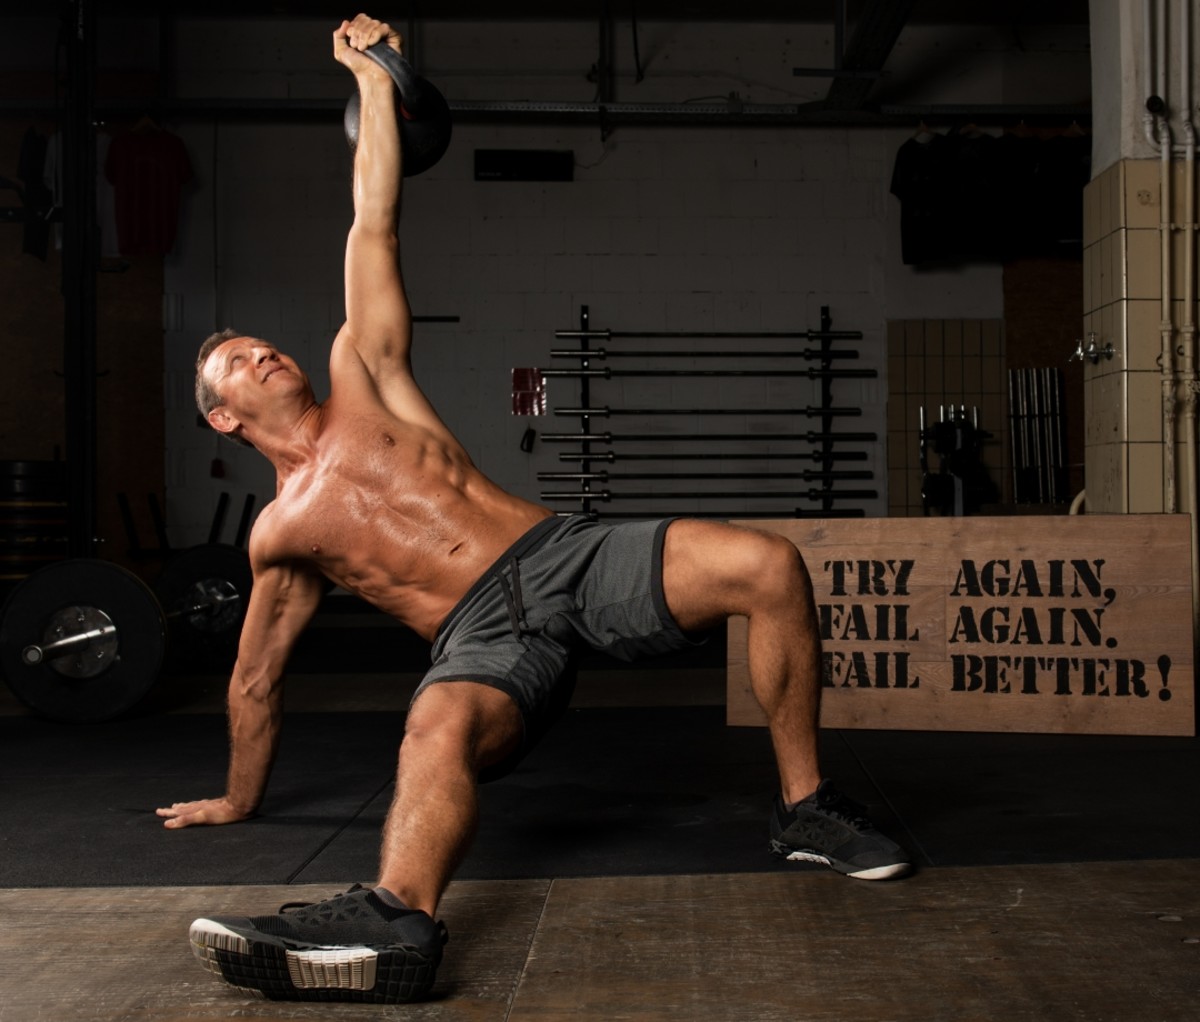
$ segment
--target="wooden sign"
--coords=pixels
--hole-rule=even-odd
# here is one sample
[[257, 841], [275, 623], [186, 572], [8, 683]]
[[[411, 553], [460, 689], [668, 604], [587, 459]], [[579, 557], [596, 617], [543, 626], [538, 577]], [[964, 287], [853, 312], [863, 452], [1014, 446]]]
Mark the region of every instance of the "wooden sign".
[[[830, 728], [1194, 735], [1193, 647], [1189, 523], [1187, 515], [1088, 515], [1084, 516], [788, 520], [745, 522], [789, 537], [802, 552], [814, 585], [824, 651], [821, 725]], [[749, 686], [746, 618], [729, 621], [727, 720], [730, 725], [761, 725], [766, 722]]]

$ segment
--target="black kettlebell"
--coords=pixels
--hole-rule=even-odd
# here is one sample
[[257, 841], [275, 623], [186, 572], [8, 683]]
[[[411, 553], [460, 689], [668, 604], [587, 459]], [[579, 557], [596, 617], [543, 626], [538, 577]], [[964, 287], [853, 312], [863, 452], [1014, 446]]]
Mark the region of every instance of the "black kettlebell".
[[[383, 41], [369, 47], [363, 52], [388, 72], [399, 91], [399, 101], [395, 106], [403, 156], [403, 173], [405, 177], [413, 177], [430, 168], [440, 160], [448, 147], [452, 131], [452, 122], [448, 103], [438, 89], [427, 80], [416, 73], [408, 61]], [[360, 97], [356, 90], [347, 103], [344, 118], [344, 131], [352, 151], [356, 149], [359, 125]]]

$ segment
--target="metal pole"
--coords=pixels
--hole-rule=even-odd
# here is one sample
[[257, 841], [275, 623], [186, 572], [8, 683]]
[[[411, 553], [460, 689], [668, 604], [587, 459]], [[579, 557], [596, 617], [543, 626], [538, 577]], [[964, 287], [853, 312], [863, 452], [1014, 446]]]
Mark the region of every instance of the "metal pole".
[[[820, 380], [821, 407], [828, 410], [832, 405], [832, 374], [829, 370], [832, 320], [828, 306], [821, 306], [820, 313], [821, 349], [823, 356], [821, 361]], [[831, 466], [832, 441], [832, 424], [830, 415], [824, 414], [821, 420], [823, 435], [822, 442], [822, 469], [829, 470]], [[823, 502], [823, 508], [828, 510], [832, 508], [831, 498], [826, 498]], [[864, 371], [858, 370], [840, 371], [838, 375], [850, 373], [857, 375]], [[872, 369], [865, 372], [872, 377], [876, 374]], [[840, 65], [840, 51], [838, 59]]]
[[64, 300], [64, 331], [63, 346], [68, 494], [68, 544], [71, 557], [93, 556], [96, 540], [96, 491], [97, 457], [96, 432], [96, 230], [95, 139], [93, 118], [96, 48], [94, 0], [72, 0], [67, 7], [66, 56], [68, 78], [65, 116], [63, 120], [64, 219], [62, 289]]
[[[585, 354], [580, 367], [586, 370], [590, 365], [590, 360], [585, 356], [589, 349], [590, 333], [590, 317], [589, 306], [583, 304], [580, 311], [580, 334], [578, 338], [581, 350]], [[580, 417], [580, 430], [585, 436], [591, 432], [589, 409], [590, 403], [590, 380], [588, 376], [583, 376], [580, 381], [580, 403], [582, 407], [582, 413]], [[581, 470], [589, 471], [590, 463], [587, 457], [590, 452], [590, 442], [586, 439], [581, 441], [581, 449], [584, 455], [584, 459], [581, 464]], [[592, 503], [586, 499], [582, 503], [582, 513], [592, 514]], [[586, 492], [591, 490], [590, 484], [585, 482], [581, 487]]]

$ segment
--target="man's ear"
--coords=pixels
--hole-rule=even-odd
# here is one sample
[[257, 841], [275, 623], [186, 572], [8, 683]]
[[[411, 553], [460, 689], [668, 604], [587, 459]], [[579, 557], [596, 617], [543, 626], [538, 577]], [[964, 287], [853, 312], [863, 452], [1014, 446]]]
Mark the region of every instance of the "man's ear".
[[208, 413], [207, 420], [214, 429], [223, 434], [231, 434], [240, 426], [240, 422], [228, 412], [224, 406], [217, 406]]

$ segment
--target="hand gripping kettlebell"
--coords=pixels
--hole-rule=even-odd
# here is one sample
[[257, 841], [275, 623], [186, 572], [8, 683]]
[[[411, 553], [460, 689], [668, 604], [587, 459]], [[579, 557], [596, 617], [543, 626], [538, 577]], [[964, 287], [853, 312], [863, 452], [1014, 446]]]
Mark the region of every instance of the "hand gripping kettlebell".
[[[448, 147], [452, 131], [452, 122], [448, 103], [438, 89], [427, 80], [416, 73], [408, 61], [383, 41], [366, 48], [365, 54], [386, 70], [399, 91], [396, 113], [402, 148], [404, 177], [413, 177], [430, 168], [440, 160]], [[352, 152], [357, 146], [361, 101], [357, 89], [347, 103], [344, 118], [344, 130]]]

